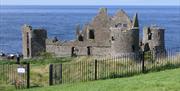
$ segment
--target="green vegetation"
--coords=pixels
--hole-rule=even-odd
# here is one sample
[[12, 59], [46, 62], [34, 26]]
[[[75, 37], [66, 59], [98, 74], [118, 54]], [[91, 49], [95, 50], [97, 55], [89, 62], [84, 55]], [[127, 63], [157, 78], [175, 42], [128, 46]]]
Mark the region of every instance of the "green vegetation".
[[[53, 64], [66, 63], [70, 63], [68, 64], [84, 60], [86, 60], [89, 58], [85, 57], [73, 57], [75, 58], [69, 57], [53, 58], [54, 57], [50, 58], [52, 57], [48, 58], [42, 57], [40, 58], [25, 60], [22, 60], [21, 63], [22, 64], [29, 62], [30, 64], [30, 81], [31, 87], [39, 87], [48, 86], [49, 84], [49, 64]], [[6, 88], [13, 88], [15, 89], [13, 85], [11, 84], [13, 84], [14, 76], [11, 76], [12, 72], [16, 74], [17, 74], [17, 67], [15, 60], [9, 60], [5, 61], [1, 61], [0, 64], [0, 85], [1, 89]], [[5, 78], [8, 79], [8, 83], [7, 84], [3, 84], [5, 80], [4, 80]], [[10, 67], [12, 69], [6, 69]], [[4, 91], [2, 90], [0, 90], [0, 91]], [[7, 71], [10, 70], [9, 72]], [[17, 79], [16, 77], [15, 79]], [[4, 74], [5, 73], [7, 74]], [[9, 86], [11, 87], [8, 87]]]
[[[31, 78], [31, 87], [40, 87], [49, 85], [49, 64], [61, 64], [59, 63], [69, 64], [74, 63], [80, 60], [81, 60], [81, 61], [86, 59], [86, 57], [70, 58], [72, 57], [63, 57], [59, 58], [50, 58], [36, 59], [32, 59], [28, 61], [31, 63], [30, 67], [31, 65], [30, 69], [31, 68], [30, 74]], [[72, 73], [74, 73], [73, 71]]]
[[179, 91], [180, 87], [180, 68], [178, 69], [168, 70], [159, 72], [151, 73], [137, 76], [126, 78], [122, 78], [106, 80], [102, 80], [96, 81], [86, 82], [71, 84], [66, 84], [49, 87], [37, 88], [27, 89], [22, 91]]
[[[27, 63], [33, 64], [37, 64], [41, 65], [55, 63], [60, 63], [69, 62], [74, 60], [77, 58], [69, 57], [54, 57], [54, 55], [50, 53], [44, 52], [45, 53], [41, 53], [39, 57], [30, 59], [21, 59], [20, 63], [22, 64]], [[9, 60], [0, 60], [0, 65], [5, 64], [16, 64], [16, 59], [13, 59]]]
[[[114, 59], [98, 60], [97, 65], [97, 79], [106, 79], [113, 78], [126, 77], [139, 74], [142, 73], [142, 63], [136, 60], [136, 61], [129, 58], [123, 59], [125, 58], [112, 58]], [[95, 79], [95, 61], [91, 59], [85, 59], [87, 60], [68, 62], [63, 64], [62, 69], [62, 83], [83, 82], [86, 81], [90, 81]], [[162, 70], [176, 68], [180, 67], [180, 60], [179, 62], [180, 56], [175, 56], [177, 57], [167, 58], [160, 58], [153, 62], [151, 61], [146, 61], [145, 59], [145, 72], [161, 71]], [[59, 74], [59, 64], [53, 69], [56, 69], [57, 73], [58, 74]], [[60, 75], [58, 75], [55, 78], [57, 82], [60, 81]]]
[[0, 91], [14, 91], [15, 90], [15, 86], [11, 85], [4, 84], [0, 84]]
[[[73, 57], [67, 57], [55, 58], [50, 55], [46, 53], [44, 54], [39, 58], [26, 60], [22, 60], [21, 63], [25, 63], [29, 62], [31, 64], [30, 67], [31, 68], [30, 73], [30, 77], [31, 77], [30, 81], [31, 87], [38, 87], [40, 90], [39, 86], [40, 87], [48, 86], [49, 76], [49, 64], [55, 64], [54, 66], [58, 65], [60, 64], [58, 63], [63, 63], [63, 83], [69, 83], [76, 82], [79, 84], [84, 84], [78, 82], [89, 81], [94, 80], [95, 75], [94, 71], [95, 66], [95, 62], [93, 58], [91, 57], [86, 57], [84, 56], [71, 58]], [[123, 77], [132, 76], [132, 75], [141, 74], [142, 70], [142, 63], [136, 60], [132, 60], [131, 58], [122, 59], [124, 58], [120, 58], [116, 59], [117, 58], [113, 59], [98, 60], [98, 65], [97, 78], [100, 79]], [[180, 63], [179, 58], [180, 60], [180, 55], [176, 55], [178, 56], [174, 56], [166, 58], [161, 58], [157, 59], [154, 61], [146, 61], [146, 58], [145, 61], [145, 69], [147, 72], [152, 71], [159, 71], [167, 69], [175, 68], [180, 67]], [[8, 85], [2, 84], [1, 81], [3, 77], [10, 78], [4, 74], [1, 70], [2, 67], [0, 67], [0, 91], [13, 91], [11, 90], [16, 88], [10, 84]], [[62, 88], [67, 90], [61, 90], [64, 91], [68, 90], [70, 91], [73, 89], [67, 88], [66, 87], [66, 86], [70, 86], [75, 84], [64, 84], [66, 85], [62, 85]], [[7, 61], [2, 61], [1, 60], [0, 65], [5, 64], [13, 64], [16, 63], [12, 61], [6, 62]], [[7, 70], [3, 71], [7, 74], [9, 74], [10, 73], [5, 71]], [[115, 84], [117, 83], [114, 83], [110, 82], [110, 83]], [[92, 82], [86, 82], [88, 83], [86, 84], [90, 83]], [[100, 88], [102, 86], [99, 86], [99, 90]], [[83, 90], [86, 88], [82, 88]], [[110, 91], [112, 90], [108, 90], [106, 91]], [[16, 67], [15, 70], [13, 71], [16, 71]], [[55, 71], [59, 72], [58, 70]], [[74, 85], [73, 88], [75, 88]], [[57, 67], [59, 70], [58, 66]]]

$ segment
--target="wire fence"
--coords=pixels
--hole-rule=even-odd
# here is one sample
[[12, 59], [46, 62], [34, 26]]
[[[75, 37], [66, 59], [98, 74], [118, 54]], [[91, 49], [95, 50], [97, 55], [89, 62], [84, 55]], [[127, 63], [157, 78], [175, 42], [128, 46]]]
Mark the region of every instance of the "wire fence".
[[142, 52], [138, 54], [128, 55], [130, 54], [125, 54], [120, 56], [104, 58], [101, 58], [93, 60], [85, 60], [83, 61], [59, 64], [52, 64], [50, 65], [49, 74], [49, 85], [60, 84], [89, 81], [103, 79], [118, 78], [122, 77], [126, 77], [135, 75], [149, 72], [153, 71], [157, 71], [174, 68], [180, 67], [180, 48], [176, 49], [168, 49], [165, 51], [158, 51], [160, 52], [154, 51]]
[[[17, 89], [33, 87], [39, 86], [43, 86], [59, 84], [63, 84], [79, 82], [83, 82], [96, 80], [105, 79], [118, 78], [131, 76], [146, 73], [153, 71], [159, 71], [167, 69], [175, 68], [180, 67], [180, 48], [175, 48], [173, 49], [168, 49], [165, 51], [152, 51], [142, 52], [134, 54], [123, 54], [119, 56], [113, 57], [106, 57], [84, 58], [79, 57], [81, 58], [75, 58], [80, 60], [73, 61], [70, 61], [62, 63], [55, 62], [54, 64], [50, 64], [50, 67], [48, 64], [44, 66], [44, 65], [35, 64], [31, 64], [31, 68], [29, 63], [27, 64], [4, 64], [0, 65], [0, 84], [5, 84], [14, 85]], [[22, 71], [24, 68], [25, 72]], [[30, 71], [31, 69], [31, 73], [30, 75]]]
[[10, 85], [14, 85], [16, 88], [17, 89], [29, 88], [29, 74], [30, 76], [29, 71], [29, 64], [20, 64], [22, 65], [16, 64], [1, 64], [0, 67], [0, 84]]

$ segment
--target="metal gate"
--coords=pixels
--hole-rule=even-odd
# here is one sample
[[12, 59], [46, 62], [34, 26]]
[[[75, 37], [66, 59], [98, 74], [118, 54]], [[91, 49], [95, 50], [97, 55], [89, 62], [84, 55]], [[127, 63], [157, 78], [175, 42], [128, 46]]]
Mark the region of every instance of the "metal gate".
[[9, 85], [14, 85], [16, 88], [17, 89], [29, 88], [30, 83], [29, 80], [30, 80], [29, 77], [30, 79], [29, 74], [30, 76], [29, 71], [30, 73], [29, 64], [29, 63], [25, 64], [4, 64], [0, 65], [0, 84]]

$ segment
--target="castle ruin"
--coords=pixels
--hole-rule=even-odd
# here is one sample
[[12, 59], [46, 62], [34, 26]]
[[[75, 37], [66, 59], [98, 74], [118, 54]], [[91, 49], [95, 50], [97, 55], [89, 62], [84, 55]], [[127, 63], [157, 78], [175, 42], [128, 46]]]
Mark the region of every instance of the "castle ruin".
[[31, 58], [37, 56], [42, 52], [45, 52], [46, 50], [46, 44], [47, 34], [46, 30], [42, 29], [32, 29], [32, 27], [28, 25], [24, 25], [22, 31], [22, 40], [23, 46], [22, 44], [23, 48], [23, 50], [22, 54], [23, 52], [23, 57], [26, 58]]
[[42, 52], [46, 52], [56, 54], [54, 55], [58, 57], [75, 56], [119, 56], [123, 54], [135, 54], [141, 52], [139, 51], [160, 50], [163, 52], [165, 51], [164, 36], [164, 29], [161, 28], [156, 26], [145, 27], [143, 31], [143, 37], [142, 41], [140, 41], [139, 30], [139, 23], [138, 16], [137, 12], [134, 16], [133, 20], [131, 20], [127, 14], [122, 10], [120, 10], [113, 16], [109, 16], [106, 8], [101, 8], [99, 12], [92, 21], [88, 24], [84, 25], [82, 29], [81, 30], [79, 26], [77, 26], [76, 31], [76, 39], [69, 41], [65, 42], [57, 39], [58, 38], [52, 39], [48, 39], [47, 37], [47, 33], [45, 29], [32, 29], [32, 27], [27, 25], [23, 26], [22, 34], [23, 44], [23, 52], [24, 58], [29, 58], [37, 56]]

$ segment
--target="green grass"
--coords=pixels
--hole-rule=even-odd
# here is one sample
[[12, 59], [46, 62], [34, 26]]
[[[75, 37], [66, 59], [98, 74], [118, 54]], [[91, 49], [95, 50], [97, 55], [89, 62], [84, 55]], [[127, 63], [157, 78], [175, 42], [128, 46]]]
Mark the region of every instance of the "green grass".
[[16, 88], [12, 85], [2, 84], [0, 84], [0, 91], [14, 91], [15, 89]]
[[[37, 87], [48, 86], [49, 84], [49, 64], [54, 64], [67, 63], [65, 62], [69, 63], [73, 63], [75, 62], [90, 59], [86, 57], [62, 57], [60, 58], [41, 58], [25, 60], [22, 60], [21, 63], [29, 62], [30, 64], [30, 81], [31, 87]], [[5, 85], [13, 87], [13, 85], [11, 84], [14, 79], [16, 79], [18, 78], [14, 78], [14, 75], [13, 77], [9, 77], [9, 74], [13, 72], [16, 73], [18, 72], [16, 70], [18, 65], [15, 64], [15, 60], [9, 60], [5, 61], [0, 61], [0, 86], [3, 86], [0, 88], [10, 88]], [[4, 80], [5, 78], [8, 79], [8, 84], [4, 85], [5, 84], [5, 80]], [[8, 65], [9, 65], [11, 69], [12, 70], [8, 72]], [[4, 65], [6, 69], [2, 70], [3, 66]], [[0, 89], [0, 91], [4, 91], [2, 90]], [[16, 76], [18, 76], [17, 74]], [[15, 66], [12, 66], [13, 65]]]
[[176, 69], [168, 70], [165, 71], [157, 72], [146, 74], [141, 75], [132, 77], [124, 78], [113, 79], [105, 80], [94, 81], [78, 83], [71, 84], [67, 84], [52, 86], [50, 87], [36, 88], [21, 90], [24, 91], [179, 91], [180, 89], [180, 68]]
[[[60, 58], [40, 58], [27, 60], [23, 60], [22, 63], [26, 62], [30, 62], [31, 63], [30, 68], [31, 68], [30, 75], [31, 78], [30, 83], [32, 88], [38, 87], [48, 86], [49, 70], [49, 65], [50, 63], [59, 65], [59, 63], [63, 63], [63, 80], [68, 82], [69, 79], [71, 79], [70, 81], [76, 82], [81, 85], [84, 86], [84, 83], [80, 83], [78, 82], [82, 82], [85, 76], [87, 80], [88, 81], [94, 79], [94, 59], [91, 57], [77, 57], [73, 58], [67, 57], [64, 57]], [[116, 59], [116, 62], [112, 61], [114, 60], [100, 61], [99, 59], [98, 63], [99, 67], [98, 74], [98, 78], [102, 79], [105, 78], [113, 78], [117, 76], [118, 77], [122, 77], [122, 74], [127, 75], [124, 73], [127, 73], [127, 68], [131, 69], [132, 71], [136, 73], [138, 70], [136, 70], [137, 67], [141, 68], [141, 64], [138, 63], [129, 59], [127, 60], [126, 58], [126, 63], [125, 65], [123, 59]], [[175, 68], [180, 66], [179, 63], [180, 56], [176, 56], [169, 58], [165, 58], [159, 59], [154, 62], [145, 61], [146, 70], [149, 72], [150, 71], [158, 71], [166, 69]], [[75, 88], [79, 87], [80, 86], [75, 87], [73, 86], [77, 84], [71, 84], [67, 85], [68, 84], [60, 86], [61, 88], [58, 89], [66, 89], [61, 91], [70, 91]], [[7, 85], [7, 86], [0, 83], [0, 91], [12, 91], [12, 89], [16, 89], [12, 86], [10, 85]], [[0, 64], [12, 64], [15, 62], [11, 61], [9, 62], [3, 61], [5, 62], [1, 61]], [[80, 87], [80, 90], [79, 88], [76, 90], [74, 91], [82, 91], [86, 90], [86, 88]], [[0, 82], [3, 75], [4, 77], [5, 75], [3, 72], [2, 75], [0, 70]], [[97, 91], [105, 91], [100, 88], [104, 89], [103, 87], [99, 86], [100, 87], [96, 87], [100, 89], [101, 90], [94, 90]], [[121, 69], [121, 71], [117, 73], [114, 69]], [[91, 85], [93, 83], [94, 85], [94, 82], [87, 82], [88, 85], [87, 86]], [[156, 69], [152, 69], [154, 65], [158, 67]], [[50, 90], [57, 87], [52, 87], [46, 89], [51, 89]], [[79, 63], [83, 63], [83, 65], [79, 66], [78, 67]], [[106, 80], [105, 82], [107, 85], [106, 81], [110, 81], [109, 83], [111, 83], [111, 81], [112, 80]], [[39, 91], [35, 89], [34, 89], [30, 91]], [[164, 89], [164, 88], [159, 90], [165, 91]], [[125, 89], [124, 87], [120, 86], [120, 88], [124, 88]], [[111, 90], [114, 91], [120, 91], [118, 90]], [[67, 86], [70, 87], [72, 88], [67, 88]], [[129, 91], [127, 90], [121, 90], [124, 91]], [[106, 72], [106, 71], [108, 71], [108, 75]], [[106, 91], [111, 91], [110, 89]], [[111, 84], [116, 84], [117, 83], [113, 83]], [[91, 91], [95, 91], [93, 90], [88, 90]], [[126, 84], [124, 83], [122, 82], [122, 84]], [[139, 69], [140, 71], [142, 70], [140, 69]], [[95, 83], [97, 86], [96, 82]], [[102, 85], [104, 84], [103, 82]], [[1, 66], [0, 68], [1, 70]]]

